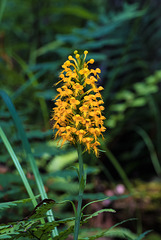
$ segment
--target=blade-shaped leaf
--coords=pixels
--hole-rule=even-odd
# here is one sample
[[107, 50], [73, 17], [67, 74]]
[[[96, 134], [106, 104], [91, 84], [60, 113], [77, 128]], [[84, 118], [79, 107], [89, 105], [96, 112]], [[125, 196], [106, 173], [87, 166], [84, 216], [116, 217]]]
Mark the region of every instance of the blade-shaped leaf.
[[116, 211], [112, 209], [102, 209], [98, 211], [97, 211], [86, 218], [85, 217], [85, 221], [96, 216], [101, 213], [106, 212], [111, 212], [115, 213]]

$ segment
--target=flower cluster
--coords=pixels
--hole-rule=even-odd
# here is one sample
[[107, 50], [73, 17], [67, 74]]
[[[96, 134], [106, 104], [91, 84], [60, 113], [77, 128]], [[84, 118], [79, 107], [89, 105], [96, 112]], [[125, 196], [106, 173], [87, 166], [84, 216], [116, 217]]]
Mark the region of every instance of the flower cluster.
[[53, 129], [57, 129], [55, 137], [59, 136], [62, 141], [62, 146], [67, 140], [73, 144], [79, 143], [84, 145], [86, 150], [90, 152], [91, 148], [95, 153], [98, 157], [98, 147], [100, 144], [97, 138], [101, 135], [103, 138], [102, 132], [104, 132], [105, 128], [103, 124], [105, 117], [101, 115], [104, 108], [102, 105], [104, 103], [100, 92], [104, 88], [100, 86], [98, 88], [96, 84], [99, 78], [99, 73], [101, 72], [99, 68], [93, 69], [89, 69], [87, 65], [95, 63], [93, 59], [91, 59], [87, 62], [85, 61], [88, 51], [84, 51], [84, 57], [80, 57], [78, 51], [74, 51], [75, 57], [69, 56], [67, 61], [62, 65], [63, 70], [60, 74], [60, 80], [57, 84], [61, 82], [63, 83], [61, 87], [57, 88], [58, 94], [54, 100], [56, 99], [55, 105], [56, 105], [53, 109], [53, 114], [52, 119], [54, 122]]

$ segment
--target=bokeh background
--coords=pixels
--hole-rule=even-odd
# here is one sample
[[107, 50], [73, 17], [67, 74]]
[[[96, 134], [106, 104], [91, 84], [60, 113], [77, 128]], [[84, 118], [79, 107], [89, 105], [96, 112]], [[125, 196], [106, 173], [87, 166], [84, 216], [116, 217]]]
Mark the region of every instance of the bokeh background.
[[[161, 191], [160, 181], [161, 177], [161, 79], [161, 0], [124, 1], [118, 0], [61, 0], [33, 0], [22, 1], [18, 0], [0, 0], [0, 89], [6, 92], [11, 99], [21, 119], [31, 145], [33, 153], [43, 177], [48, 195], [53, 199], [60, 200], [67, 198], [74, 199], [78, 189], [76, 177], [69, 166], [77, 166], [77, 154], [75, 149], [68, 144], [62, 148], [57, 145], [51, 129], [52, 125], [50, 121], [56, 90], [54, 84], [58, 81], [62, 63], [77, 49], [81, 54], [85, 50], [89, 51], [88, 58], [95, 58], [94, 68], [98, 67], [102, 70], [99, 82], [104, 88], [103, 95], [105, 106], [104, 114], [106, 118], [105, 125], [107, 129], [101, 146], [99, 160], [93, 155], [85, 154], [84, 159], [88, 174], [87, 188], [84, 201], [91, 199], [98, 199], [104, 196], [116, 196], [105, 202], [94, 205], [91, 210], [111, 206], [117, 210], [116, 216], [102, 215], [90, 223], [90, 227], [106, 228], [119, 221], [136, 216], [136, 221], [127, 223], [123, 226], [136, 234], [153, 228], [150, 239], [156, 240], [161, 239], [161, 219], [160, 215]], [[21, 181], [9, 156], [2, 143], [0, 143], [0, 192], [1, 202], [15, 200], [26, 197]], [[34, 188], [34, 181], [30, 167], [25, 158], [22, 145], [12, 120], [3, 100], [0, 98], [0, 124], [3, 128], [19, 159], [23, 166]], [[13, 209], [7, 217], [5, 210], [0, 213], [1, 221], [5, 222], [17, 219], [14, 212], [18, 211], [19, 216], [27, 214], [27, 209]], [[71, 209], [65, 206], [55, 209], [57, 217], [67, 216], [71, 214]], [[122, 195], [133, 194], [125, 199]]]

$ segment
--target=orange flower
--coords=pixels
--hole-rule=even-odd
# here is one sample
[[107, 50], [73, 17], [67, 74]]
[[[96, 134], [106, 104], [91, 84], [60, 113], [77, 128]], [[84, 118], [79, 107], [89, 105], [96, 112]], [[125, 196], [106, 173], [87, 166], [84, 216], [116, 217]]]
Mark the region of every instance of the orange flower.
[[79, 142], [82, 143], [82, 140], [86, 133], [87, 132], [82, 129], [79, 130], [77, 130], [76, 134], [77, 134]]
[[103, 110], [104, 110], [102, 97], [100, 91], [104, 89], [101, 86], [97, 87], [97, 82], [99, 78], [98, 74], [102, 71], [98, 68], [94, 69], [88, 69], [88, 64], [93, 64], [95, 59], [91, 59], [87, 62], [85, 61], [88, 51], [84, 51], [84, 58], [80, 57], [77, 50], [74, 52], [75, 58], [69, 55], [68, 59], [62, 66], [63, 69], [59, 76], [60, 80], [56, 85], [62, 82], [62, 87], [57, 88], [58, 94], [55, 99], [57, 99], [55, 103], [55, 107], [53, 109], [53, 114], [52, 118], [54, 121], [53, 129], [57, 129], [57, 134], [56, 132], [55, 138], [59, 137], [62, 141], [61, 146], [67, 141], [73, 144], [79, 143], [83, 145], [89, 153], [92, 149], [98, 157], [99, 136], [103, 137], [102, 133], [105, 131], [105, 127], [103, 125], [105, 117], [101, 115]]
[[71, 105], [71, 108], [75, 108], [76, 110], [76, 106], [80, 104], [80, 101], [73, 97], [72, 96], [69, 100]]
[[76, 128], [77, 128], [79, 124], [83, 119], [79, 114], [77, 114], [73, 116], [73, 119], [75, 123]]

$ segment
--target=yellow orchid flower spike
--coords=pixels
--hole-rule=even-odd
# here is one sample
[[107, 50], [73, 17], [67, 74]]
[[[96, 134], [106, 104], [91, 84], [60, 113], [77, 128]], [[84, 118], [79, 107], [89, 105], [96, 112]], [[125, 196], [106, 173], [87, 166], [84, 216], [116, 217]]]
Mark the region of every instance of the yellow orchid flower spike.
[[75, 58], [70, 55], [67, 60], [62, 66], [63, 69], [59, 76], [61, 80], [56, 84], [62, 83], [62, 86], [57, 89], [58, 94], [55, 99], [56, 101], [53, 110], [52, 120], [54, 121], [53, 130], [57, 128], [57, 132], [55, 138], [59, 137], [62, 141], [62, 145], [67, 141], [75, 145], [78, 143], [84, 145], [85, 149], [89, 152], [92, 150], [98, 157], [98, 147], [100, 144], [98, 139], [100, 136], [103, 137], [102, 133], [107, 129], [103, 126], [105, 117], [101, 115], [103, 110], [104, 110], [102, 97], [100, 92], [104, 88], [101, 86], [97, 86], [97, 84], [101, 71], [99, 68], [91, 69], [87, 66], [94, 63], [94, 59], [90, 59], [87, 63], [86, 58], [88, 51], [84, 51], [84, 57], [80, 56], [77, 50], [73, 52], [75, 53]]

